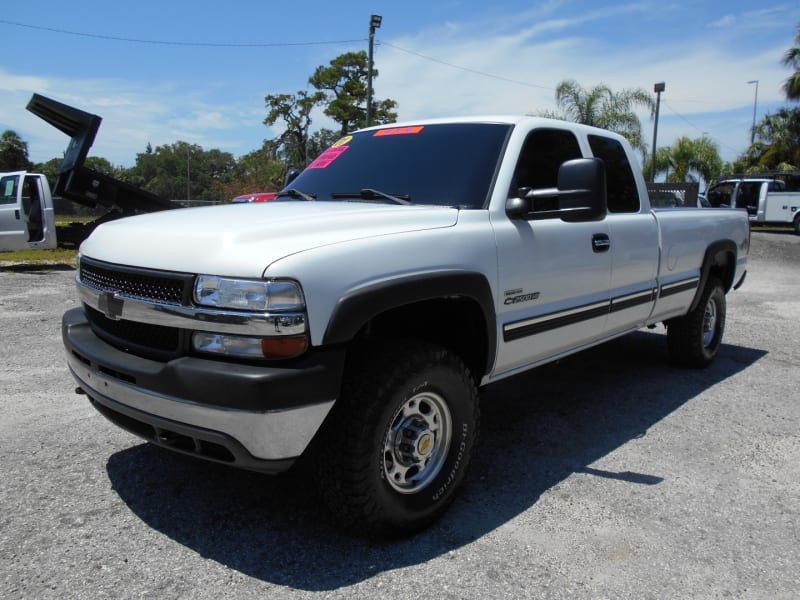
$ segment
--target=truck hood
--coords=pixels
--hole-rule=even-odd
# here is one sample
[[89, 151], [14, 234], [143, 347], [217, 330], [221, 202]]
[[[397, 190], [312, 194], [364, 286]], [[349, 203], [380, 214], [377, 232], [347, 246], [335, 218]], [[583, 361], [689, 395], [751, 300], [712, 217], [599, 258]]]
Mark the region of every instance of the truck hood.
[[117, 264], [164, 270], [246, 277], [260, 277], [269, 264], [281, 258], [309, 249], [361, 239], [429, 229], [452, 227], [458, 219], [458, 209], [446, 207], [378, 205], [353, 202], [305, 202], [295, 201], [264, 204], [232, 205], [172, 210], [122, 219], [99, 226], [81, 246], [81, 255]]

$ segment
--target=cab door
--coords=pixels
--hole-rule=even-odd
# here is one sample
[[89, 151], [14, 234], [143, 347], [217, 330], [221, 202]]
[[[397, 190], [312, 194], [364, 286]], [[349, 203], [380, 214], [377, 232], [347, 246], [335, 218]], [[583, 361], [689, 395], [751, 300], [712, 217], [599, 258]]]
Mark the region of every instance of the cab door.
[[603, 160], [606, 168], [608, 217], [607, 222], [610, 229], [610, 253], [612, 261], [610, 292], [611, 304], [605, 332], [610, 336], [643, 327], [652, 312], [658, 288], [656, 279], [659, 260], [659, 230], [656, 218], [650, 210], [643, 210], [640, 198], [640, 189], [626, 151], [618, 139], [598, 134], [592, 134], [587, 137], [594, 156]]
[[25, 174], [19, 173], [8, 173], [0, 175], [0, 251], [8, 251], [19, 250], [28, 248], [28, 232], [22, 202], [22, 181]]
[[[611, 254], [609, 250], [609, 227], [606, 219], [590, 222], [566, 222], [557, 217], [538, 220], [512, 219], [506, 214], [494, 213], [492, 223], [497, 242], [499, 296], [496, 307], [500, 330], [495, 377], [506, 375], [589, 344], [603, 336], [609, 308], [609, 291], [611, 271]], [[510, 197], [518, 197], [520, 188], [544, 189], [557, 187], [558, 169], [566, 161], [583, 156], [576, 136], [569, 130], [538, 128], [527, 134], [508, 193]], [[535, 209], [548, 210], [546, 205]]]

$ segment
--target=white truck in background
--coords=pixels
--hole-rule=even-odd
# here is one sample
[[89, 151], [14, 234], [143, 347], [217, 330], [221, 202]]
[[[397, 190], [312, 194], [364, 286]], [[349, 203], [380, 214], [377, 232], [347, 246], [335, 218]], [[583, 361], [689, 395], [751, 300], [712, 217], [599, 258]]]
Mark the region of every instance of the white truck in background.
[[55, 248], [57, 244], [53, 201], [48, 180], [43, 174], [20, 171], [0, 173], [0, 251], [13, 251], [29, 249]]
[[780, 180], [761, 178], [756, 179], [734, 179], [722, 181], [708, 189], [707, 197], [712, 206], [719, 207], [746, 208], [751, 223], [778, 224], [787, 224], [792, 226], [796, 234], [800, 235], [800, 192], [785, 192], [785, 184]]
[[[45, 175], [23, 171], [0, 173], [0, 252], [30, 249], [52, 249], [59, 245], [76, 247], [100, 224], [119, 218], [141, 213], [179, 208], [169, 201], [130, 184], [86, 167], [84, 163], [102, 120], [97, 116], [34, 93], [26, 108], [71, 138], [52, 190]], [[89, 223], [75, 222], [56, 231], [54, 205], [53, 200], [58, 197], [89, 208], [104, 208], [108, 211]]]

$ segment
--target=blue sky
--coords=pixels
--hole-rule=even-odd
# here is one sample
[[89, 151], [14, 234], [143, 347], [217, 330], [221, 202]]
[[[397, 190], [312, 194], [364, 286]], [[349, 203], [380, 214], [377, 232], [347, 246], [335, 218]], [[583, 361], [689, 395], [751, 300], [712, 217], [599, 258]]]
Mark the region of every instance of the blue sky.
[[[370, 14], [382, 14], [383, 22], [375, 37], [375, 97], [396, 99], [400, 121], [451, 115], [538, 113], [555, 107], [554, 90], [559, 81], [572, 77], [585, 87], [603, 83], [616, 90], [638, 86], [652, 92], [654, 83], [665, 81], [657, 143], [665, 146], [680, 136], [709, 136], [718, 143], [723, 160], [733, 160], [749, 143], [756, 89], [747, 81], [758, 80], [757, 120], [786, 104], [779, 88], [790, 73], [779, 61], [793, 41], [800, 18], [800, 1], [652, 1], [612, 2], [495, 0], [491, 3], [454, 1], [304, 2], [143, 0], [134, 2], [31, 0], [5, 3], [0, 19], [0, 130], [16, 130], [28, 144], [31, 161], [44, 161], [62, 154], [69, 140], [62, 134], [24, 109], [32, 93], [40, 93], [104, 117], [91, 154], [105, 157], [116, 165], [131, 166], [149, 142], [154, 146], [181, 140], [242, 155], [281, 132], [264, 126], [264, 95], [302, 91], [314, 69], [346, 51], [366, 50]], [[653, 122], [642, 113], [648, 144], [652, 141]], [[320, 113], [315, 115], [314, 128], [333, 125]]]

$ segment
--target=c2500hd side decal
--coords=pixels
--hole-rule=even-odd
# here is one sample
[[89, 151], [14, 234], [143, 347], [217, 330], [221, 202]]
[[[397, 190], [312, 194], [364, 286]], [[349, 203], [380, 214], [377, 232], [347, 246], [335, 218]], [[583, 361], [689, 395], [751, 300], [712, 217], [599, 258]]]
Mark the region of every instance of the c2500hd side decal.
[[522, 289], [518, 289], [516, 290], [510, 290], [505, 293], [504, 305], [512, 305], [532, 301], [538, 299], [540, 296], [540, 292], [524, 293]]

